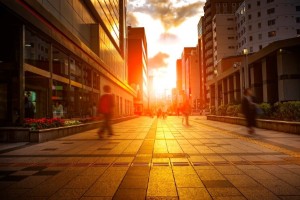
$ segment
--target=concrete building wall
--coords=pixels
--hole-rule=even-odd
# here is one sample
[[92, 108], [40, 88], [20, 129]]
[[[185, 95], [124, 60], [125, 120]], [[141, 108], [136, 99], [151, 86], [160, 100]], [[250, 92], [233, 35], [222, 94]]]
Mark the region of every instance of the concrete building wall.
[[235, 55], [236, 53], [236, 48], [237, 44], [236, 39], [236, 30], [235, 15], [233, 14], [217, 14], [214, 16], [213, 23], [213, 36], [214, 62], [214, 66], [215, 68], [217, 64], [222, 58]]
[[275, 41], [296, 37], [300, 34], [300, 2], [296, 0], [279, 0], [267, 2], [268, 1], [256, 1], [246, 0], [238, 9], [236, 13], [238, 33], [238, 52], [242, 53], [243, 49], [248, 49], [250, 53], [258, 51], [265, 47], [269, 44]]

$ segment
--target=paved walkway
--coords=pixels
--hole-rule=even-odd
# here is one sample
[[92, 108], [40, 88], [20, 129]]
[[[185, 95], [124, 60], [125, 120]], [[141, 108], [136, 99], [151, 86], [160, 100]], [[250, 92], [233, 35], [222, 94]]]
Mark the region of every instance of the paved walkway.
[[222, 199], [226, 200], [249, 199], [268, 200], [283, 199], [300, 200], [300, 136], [278, 132], [259, 129], [256, 135], [247, 135], [245, 127], [237, 125], [211, 121], [199, 116], [192, 116], [190, 120], [191, 126], [183, 126], [180, 117], [170, 116], [166, 120], [146, 117], [142, 117], [112, 125], [116, 136], [98, 139], [96, 130], [89, 131], [63, 138], [39, 144], [1, 144], [0, 151], [0, 199], [37, 199], [63, 200], [70, 199], [90, 200], [127, 199], [189, 199]]

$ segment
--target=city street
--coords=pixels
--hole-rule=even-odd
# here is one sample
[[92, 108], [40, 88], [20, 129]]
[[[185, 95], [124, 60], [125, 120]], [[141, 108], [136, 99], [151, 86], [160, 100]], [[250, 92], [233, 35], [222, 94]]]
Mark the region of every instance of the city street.
[[207, 120], [205, 116], [190, 116], [190, 126], [182, 125], [182, 118], [177, 116], [168, 116], [167, 119], [144, 117], [140, 117], [113, 125], [114, 136], [110, 137], [106, 136], [99, 140], [96, 129], [47, 142], [37, 144], [13, 143], [0, 145], [0, 197], [4, 200], [16, 199], [37, 200], [48, 199], [52, 200], [69, 199], [91, 200], [126, 199], [165, 199], [169, 200], [182, 199], [190, 200], [195, 199], [212, 199], [233, 200], [252, 199], [265, 200], [286, 199], [293, 200], [300, 199], [300, 135], [296, 135], [261, 129], [256, 129], [256, 135], [248, 135], [246, 127]]

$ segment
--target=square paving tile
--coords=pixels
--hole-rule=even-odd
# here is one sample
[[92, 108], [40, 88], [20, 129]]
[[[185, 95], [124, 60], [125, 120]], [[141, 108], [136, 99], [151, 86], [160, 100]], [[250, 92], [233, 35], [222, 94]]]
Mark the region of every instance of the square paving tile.
[[210, 200], [212, 199], [209, 194], [207, 190], [204, 188], [178, 188], [179, 199], [182, 200]]
[[27, 167], [23, 169], [21, 170], [23, 171], [40, 171], [46, 169], [44, 168], [48, 168], [45, 166], [29, 166], [31, 167]]
[[61, 172], [62, 171], [40, 171], [34, 174], [36, 176], [53, 176]]
[[15, 172], [17, 171], [2, 170], [0, 172], [0, 176], [6, 176]]
[[129, 188], [131, 189], [136, 188], [143, 189], [147, 189], [148, 181], [148, 177], [140, 176], [125, 176], [120, 186], [120, 188]]
[[208, 190], [210, 194], [214, 199], [218, 197], [227, 197], [238, 196], [242, 196], [242, 195], [236, 188], [232, 187], [228, 187], [224, 188], [225, 187], [220, 188], [210, 187], [212, 188], [207, 188], [207, 190]]
[[16, 176], [30, 176], [38, 172], [39, 171], [19, 171], [15, 172], [9, 175]]
[[222, 188], [235, 187], [227, 180], [202, 180], [202, 181], [206, 188]]
[[118, 189], [113, 198], [115, 200], [145, 200], [146, 194], [146, 189], [130, 189], [120, 188], [122, 189]]
[[13, 182], [17, 182], [22, 180], [28, 177], [29, 176], [20, 176], [22, 175], [18, 176], [19, 175], [14, 176], [8, 175], [10, 176], [6, 176], [0, 179], [0, 181], [8, 182], [12, 181]]

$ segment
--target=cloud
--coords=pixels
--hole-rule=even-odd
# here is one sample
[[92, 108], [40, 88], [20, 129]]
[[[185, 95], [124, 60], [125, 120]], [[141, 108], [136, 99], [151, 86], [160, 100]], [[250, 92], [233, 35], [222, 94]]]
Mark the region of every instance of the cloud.
[[127, 22], [128, 25], [133, 27], [137, 27], [139, 23], [138, 22], [137, 18], [135, 17], [133, 13], [127, 13], [127, 14], [126, 18]]
[[154, 57], [150, 58], [149, 57], [148, 64], [149, 68], [153, 69], [164, 68], [168, 66], [168, 64], [165, 60], [170, 57], [169, 54], [164, 53], [162, 52], [158, 52]]
[[176, 27], [182, 24], [187, 18], [192, 17], [200, 13], [200, 8], [203, 7], [205, 2], [199, 1], [192, 2], [188, 1], [161, 0], [146, 0], [142, 1], [136, 0], [129, 0], [128, 9], [131, 12], [139, 12], [144, 13], [149, 15], [155, 19], [159, 19], [166, 30], [168, 30], [173, 27]]
[[165, 44], [175, 44], [179, 40], [177, 35], [170, 33], [164, 32], [166, 33], [160, 34], [159, 40], [158, 42]]

